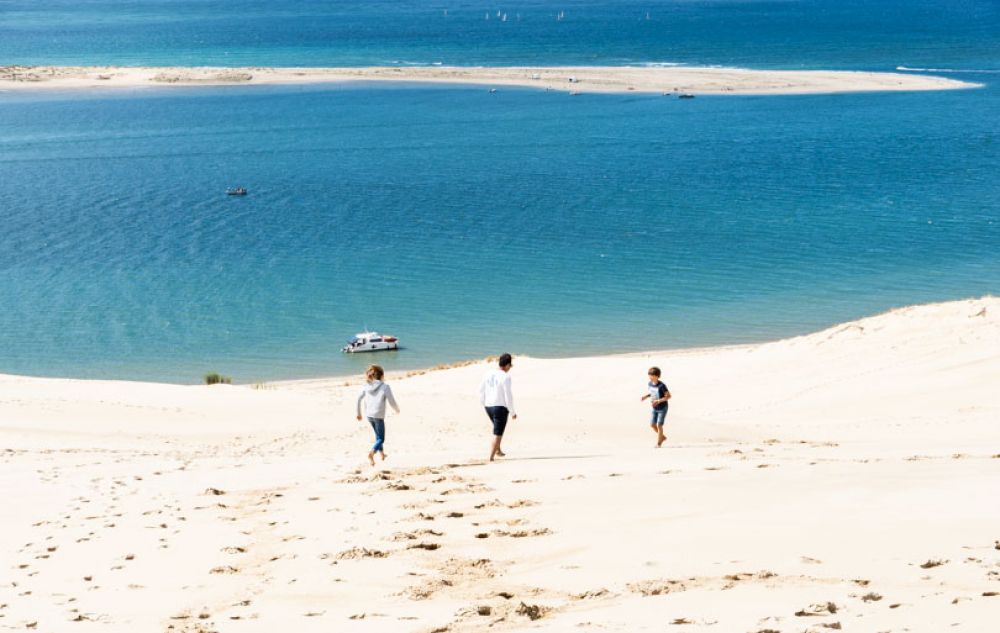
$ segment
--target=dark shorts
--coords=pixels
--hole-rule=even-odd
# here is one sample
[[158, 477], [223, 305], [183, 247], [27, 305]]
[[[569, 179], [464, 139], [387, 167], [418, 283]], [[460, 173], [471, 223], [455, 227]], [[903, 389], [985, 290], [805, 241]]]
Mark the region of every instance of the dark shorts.
[[495, 406], [493, 407], [486, 407], [485, 410], [493, 425], [493, 434], [496, 436], [502, 436], [504, 433], [506, 425], [508, 420], [509, 412], [507, 408], [502, 406]]

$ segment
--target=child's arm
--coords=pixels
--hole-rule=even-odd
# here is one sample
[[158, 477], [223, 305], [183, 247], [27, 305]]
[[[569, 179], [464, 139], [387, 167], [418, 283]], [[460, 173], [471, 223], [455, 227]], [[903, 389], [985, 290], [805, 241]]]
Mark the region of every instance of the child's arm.
[[396, 402], [392, 391], [388, 384], [385, 385], [386, 391], [386, 397], [389, 404], [394, 409], [397, 414], [401, 412]]
[[671, 398], [671, 393], [670, 395], [669, 389], [664, 386], [661, 392], [661, 397], [653, 402], [654, 405], [662, 404], [666, 402]]
[[640, 398], [640, 401], [644, 401], [649, 398], [651, 397], [650, 394], [647, 393]]
[[358, 421], [362, 420], [361, 409], [361, 405], [364, 398], [364, 391], [363, 389], [358, 398], [356, 408], [356, 417]]

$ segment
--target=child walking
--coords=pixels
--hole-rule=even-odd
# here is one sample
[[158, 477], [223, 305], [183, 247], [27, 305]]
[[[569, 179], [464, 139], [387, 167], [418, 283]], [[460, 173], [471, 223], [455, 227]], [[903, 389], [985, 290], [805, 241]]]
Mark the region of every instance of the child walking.
[[368, 367], [366, 373], [367, 382], [357, 400], [357, 421], [362, 420], [362, 402], [364, 402], [365, 414], [375, 433], [375, 443], [368, 455], [369, 462], [375, 466], [374, 455], [379, 452], [383, 461], [387, 458], [384, 451], [386, 402], [398, 413], [400, 412], [389, 385], [382, 381], [385, 372], [381, 366], [372, 364]]
[[668, 402], [672, 395], [664, 383], [660, 381], [661, 372], [659, 368], [654, 366], [648, 370], [649, 381], [647, 394], [641, 397], [641, 401], [651, 398], [652, 411], [650, 421], [650, 426], [657, 434], [657, 443], [655, 447], [659, 448], [666, 439], [663, 429], [668, 408]]

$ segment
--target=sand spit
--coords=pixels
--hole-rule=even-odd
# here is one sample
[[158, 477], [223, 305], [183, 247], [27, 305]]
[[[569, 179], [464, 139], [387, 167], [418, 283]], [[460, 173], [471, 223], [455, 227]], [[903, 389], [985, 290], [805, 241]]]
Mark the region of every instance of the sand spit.
[[[263, 389], [240, 386], [187, 386], [0, 376], [0, 492], [5, 500], [0, 556], [0, 629], [51, 631], [387, 631], [446, 632], [545, 630], [656, 631], [991, 631], [1000, 602], [1000, 505], [992, 502], [1000, 485], [1000, 299], [986, 298], [901, 309], [801, 337], [761, 345], [558, 360], [518, 358], [512, 375], [520, 416], [508, 426], [505, 460], [484, 465], [489, 425], [474, 396], [484, 363], [392, 379], [403, 414], [388, 419], [387, 461], [372, 469], [364, 459], [372, 432], [352, 417], [356, 390], [344, 378], [272, 384]], [[660, 365], [673, 393], [666, 447], [656, 450], [640, 397], [650, 364]]]
[[790, 71], [687, 67], [441, 67], [280, 68], [258, 67], [236, 68], [181, 67], [102, 67], [2, 66], [0, 70], [0, 89], [126, 87], [176, 85], [225, 85], [298, 84], [351, 81], [389, 81], [476, 84], [497, 88], [508, 86], [532, 87], [576, 93], [617, 93], [630, 91], [668, 94], [796, 94], [889, 91], [921, 91], [979, 87], [977, 84], [921, 74], [838, 71]]

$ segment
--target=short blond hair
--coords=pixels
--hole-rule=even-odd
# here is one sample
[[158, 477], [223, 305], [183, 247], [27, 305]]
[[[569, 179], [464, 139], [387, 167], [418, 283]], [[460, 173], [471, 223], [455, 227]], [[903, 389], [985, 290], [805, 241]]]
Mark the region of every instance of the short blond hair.
[[367, 382], [371, 382], [375, 380], [381, 380], [384, 376], [384, 370], [381, 366], [376, 364], [372, 364], [367, 368], [366, 373]]

